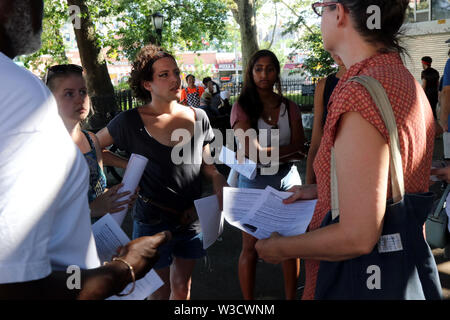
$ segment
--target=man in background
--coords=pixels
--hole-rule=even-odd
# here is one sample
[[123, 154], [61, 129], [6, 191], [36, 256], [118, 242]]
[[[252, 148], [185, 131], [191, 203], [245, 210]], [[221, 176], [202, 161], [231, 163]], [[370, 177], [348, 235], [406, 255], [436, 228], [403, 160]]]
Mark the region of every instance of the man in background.
[[436, 108], [438, 100], [438, 96], [439, 80], [440, 76], [438, 71], [431, 67], [432, 62], [432, 58], [428, 56], [424, 56], [421, 60], [422, 62], [423, 70], [421, 74], [422, 86], [425, 92], [431, 106], [433, 113], [434, 118], [437, 119]]

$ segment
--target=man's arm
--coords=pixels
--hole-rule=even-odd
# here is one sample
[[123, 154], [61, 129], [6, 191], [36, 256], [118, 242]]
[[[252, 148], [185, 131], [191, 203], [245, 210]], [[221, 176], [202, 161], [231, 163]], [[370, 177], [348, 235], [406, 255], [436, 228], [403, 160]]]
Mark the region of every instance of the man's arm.
[[422, 87], [425, 91], [427, 85], [427, 81], [426, 78], [422, 78]]
[[131, 274], [126, 265], [118, 261], [113, 261], [105, 266], [94, 269], [80, 271], [80, 289], [69, 289], [67, 283], [71, 274], [61, 271], [52, 273], [47, 277], [43, 279], [28, 282], [5, 284], [0, 284], [0, 299], [59, 299], [63, 300], [84, 299], [97, 300], [104, 299], [121, 292], [126, 285], [131, 282]]
[[[67, 284], [69, 279], [72, 275], [61, 271], [51, 273], [48, 277], [38, 280], [19, 283], [4, 284], [0, 284], [0, 299], [77, 299], [86, 300], [105, 299], [113, 295], [120, 293], [132, 280], [132, 276], [131, 271], [125, 262], [115, 260], [97, 269], [80, 270], [80, 289], [69, 289]], [[150, 237], [143, 237], [133, 240], [121, 249], [119, 256], [130, 264], [133, 268], [136, 280], [142, 278], [152, 267], [158, 259], [157, 248], [163, 243], [171, 238], [170, 232], [165, 231]]]

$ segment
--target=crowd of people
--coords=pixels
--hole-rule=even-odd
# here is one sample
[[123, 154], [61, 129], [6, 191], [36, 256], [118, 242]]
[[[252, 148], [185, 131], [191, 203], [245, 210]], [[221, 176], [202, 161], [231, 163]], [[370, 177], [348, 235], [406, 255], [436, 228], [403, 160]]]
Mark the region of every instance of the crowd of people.
[[[91, 112], [82, 66], [69, 64], [50, 66], [43, 81], [12, 62], [14, 57], [36, 51], [40, 45], [44, 1], [30, 0], [0, 1], [0, 187], [3, 192], [0, 202], [0, 299], [33, 298], [104, 299], [121, 293], [128, 284], [134, 284], [153, 267], [165, 284], [147, 299], [189, 300], [195, 262], [206, 254], [194, 201], [202, 196], [202, 182], [207, 179], [223, 208], [223, 188], [229, 185], [215, 165], [204, 162], [205, 156], [211, 157], [211, 145], [214, 140], [210, 119], [223, 115], [230, 115], [230, 126], [234, 131], [255, 132], [240, 139], [236, 134], [237, 146], [258, 165], [254, 180], [239, 174], [238, 188], [272, 188], [293, 193], [284, 204], [305, 199], [318, 199], [307, 233], [294, 236], [272, 234], [270, 238], [259, 240], [242, 231], [242, 248], [237, 268], [243, 299], [254, 299], [255, 270], [258, 259], [282, 265], [286, 299], [295, 300], [300, 269], [300, 259], [305, 262], [305, 287], [302, 299], [320, 298], [322, 262], [356, 261], [361, 256], [374, 255], [391, 205], [401, 203], [404, 195], [424, 195], [429, 189], [430, 172], [450, 183], [450, 167], [430, 171], [437, 125], [446, 131], [450, 105], [450, 58], [439, 86], [439, 73], [431, 67], [432, 58], [423, 56], [422, 87], [402, 63], [401, 55], [406, 50], [399, 44], [398, 36], [409, 0], [374, 1], [382, 10], [381, 30], [367, 29], [366, 2], [351, 0], [315, 2], [312, 9], [320, 16], [324, 48], [331, 54], [340, 69], [317, 83], [314, 102], [314, 123], [311, 147], [307, 151], [299, 106], [282, 95], [279, 59], [270, 50], [259, 50], [252, 55], [246, 67], [242, 91], [232, 107], [211, 78], [202, 79], [205, 87], [196, 85], [194, 74], [187, 75], [187, 88], [181, 86], [181, 72], [174, 57], [164, 49], [152, 44], [142, 46], [134, 61], [129, 82], [134, 94], [142, 103], [139, 107], [120, 113], [96, 134], [85, 130], [82, 125]], [[101, 266], [91, 228], [92, 223], [107, 213], [118, 212], [126, 208], [131, 210], [133, 222], [132, 241], [120, 248], [113, 260]], [[127, 166], [127, 160], [107, 152], [105, 148], [113, 144], [126, 152], [144, 156], [149, 160], [136, 192], [121, 192], [122, 183], [108, 188], [102, 165]], [[442, 294], [434, 261], [409, 259], [407, 269], [417, 270], [421, 277], [407, 279], [417, 282], [400, 290], [408, 297], [439, 298]], [[390, 127], [368, 89], [354, 80], [368, 77], [380, 83], [394, 114]], [[198, 162], [173, 163], [173, 150], [181, 143], [189, 143], [189, 159], [203, 159]], [[72, 265], [81, 267], [81, 286], [74, 290], [67, 287], [67, 267]], [[393, 176], [392, 149], [397, 142], [401, 160], [394, 165], [400, 168], [402, 179], [398, 186], [389, 182]], [[265, 174], [261, 154], [279, 154], [276, 174]], [[410, 247], [405, 238], [400, 251], [422, 257], [431, 254], [428, 246]], [[307, 159], [306, 182], [302, 182], [295, 163]], [[183, 129], [192, 139], [173, 139], [173, 131]], [[278, 145], [271, 145], [271, 129], [279, 133]], [[390, 130], [392, 123], [395, 128], [395, 139]], [[422, 224], [415, 228], [420, 236]]]

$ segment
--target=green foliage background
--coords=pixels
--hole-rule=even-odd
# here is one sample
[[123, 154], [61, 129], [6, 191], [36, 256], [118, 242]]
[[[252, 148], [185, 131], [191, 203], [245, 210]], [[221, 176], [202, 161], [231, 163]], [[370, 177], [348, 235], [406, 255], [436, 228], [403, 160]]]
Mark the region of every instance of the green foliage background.
[[[133, 60], [139, 49], [157, 36], [150, 16], [156, 12], [163, 13], [165, 20], [162, 35], [162, 46], [169, 51], [180, 50], [187, 50], [194, 51], [206, 49], [211, 46], [219, 49], [228, 35], [226, 24], [228, 9], [225, 2], [218, 0], [86, 0], [92, 20], [96, 25], [96, 30], [100, 48], [107, 48], [107, 54], [109, 58], [118, 59], [123, 53], [129, 60]], [[43, 74], [48, 65], [68, 62], [60, 29], [70, 20], [68, 6], [66, 0], [46, 0], [45, 4], [43, 25], [42, 46], [40, 50], [31, 55], [20, 57], [19, 60], [24, 63], [25, 67], [36, 69], [39, 65]]]

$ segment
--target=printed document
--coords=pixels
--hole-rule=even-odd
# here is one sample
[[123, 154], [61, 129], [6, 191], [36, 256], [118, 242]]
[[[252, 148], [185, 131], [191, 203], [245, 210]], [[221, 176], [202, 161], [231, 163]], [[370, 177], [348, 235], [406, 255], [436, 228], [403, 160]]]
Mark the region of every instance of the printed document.
[[253, 206], [258, 200], [264, 191], [263, 189], [240, 188], [225, 187], [223, 190], [223, 214], [226, 221], [232, 225], [242, 230], [246, 231], [240, 221], [248, 214]]
[[239, 163], [236, 157], [236, 153], [224, 146], [223, 146], [220, 153], [219, 158], [220, 161], [236, 171], [251, 180], [255, 178], [257, 171], [257, 164], [250, 159], [244, 158], [244, 163]]
[[[105, 300], [143, 300], [151, 294], [160, 288], [164, 283], [153, 269], [146, 274], [146, 276], [136, 282], [135, 288], [133, 292], [129, 295], [125, 296], [111, 296]], [[132, 283], [130, 283], [121, 293], [126, 293], [130, 291], [132, 287]]]
[[219, 207], [219, 203], [216, 194], [200, 199], [194, 201], [197, 213], [199, 217], [200, 222], [203, 235], [203, 249], [206, 249], [213, 244], [222, 233], [223, 231], [223, 223], [224, 219], [221, 213]]
[[[127, 244], [130, 240], [123, 230], [119, 226], [114, 218], [109, 214], [107, 214], [92, 225], [92, 229], [96, 244], [97, 250], [101, 263], [111, 260], [113, 256], [117, 255], [118, 248]], [[114, 300], [142, 300], [151, 294], [162, 286], [163, 282], [153, 269], [145, 275], [142, 279], [136, 281], [136, 287], [132, 294], [123, 297], [113, 296], [107, 299]], [[129, 284], [123, 291], [122, 293], [127, 293], [131, 288], [132, 284]]]
[[120, 247], [126, 245], [130, 240], [114, 219], [110, 214], [107, 214], [92, 225], [92, 229], [96, 244], [97, 250], [100, 260], [102, 264], [106, 261], [111, 261], [112, 257], [117, 254], [116, 250]]
[[272, 232], [277, 232], [284, 236], [291, 236], [305, 233], [312, 217], [317, 200], [304, 200], [285, 205], [282, 201], [293, 193], [278, 191], [268, 186], [265, 190], [257, 189], [231, 188], [224, 188], [224, 216], [227, 222], [259, 239], [269, 238]]

